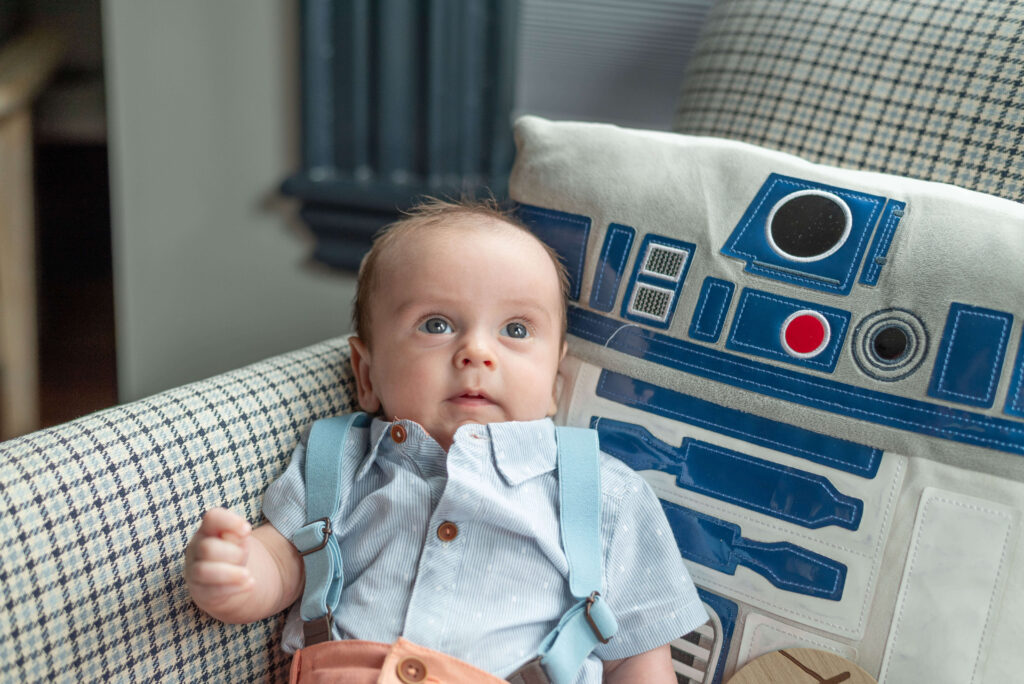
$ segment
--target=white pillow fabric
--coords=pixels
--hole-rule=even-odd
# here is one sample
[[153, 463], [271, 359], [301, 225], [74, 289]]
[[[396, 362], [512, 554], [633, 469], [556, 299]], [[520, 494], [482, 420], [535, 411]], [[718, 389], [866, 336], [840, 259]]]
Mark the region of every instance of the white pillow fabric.
[[1024, 205], [947, 185], [817, 165], [786, 154], [727, 140], [524, 117], [516, 125], [517, 156], [509, 191], [524, 221], [562, 253], [571, 276], [570, 348], [560, 419], [599, 428], [604, 448], [641, 471], [663, 499], [684, 557], [717, 621], [707, 643], [706, 682], [721, 677], [759, 653], [787, 646], [825, 648], [847, 656], [883, 681], [1010, 681], [1024, 668], [1024, 653], [1014, 637], [1024, 626], [1024, 558], [1018, 561], [1024, 493]]

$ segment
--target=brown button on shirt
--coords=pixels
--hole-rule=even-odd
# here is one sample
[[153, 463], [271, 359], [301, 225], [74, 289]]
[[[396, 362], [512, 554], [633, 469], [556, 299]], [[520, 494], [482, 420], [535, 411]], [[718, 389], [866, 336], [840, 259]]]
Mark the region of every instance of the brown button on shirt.
[[394, 442], [400, 444], [406, 440], [407, 435], [406, 431], [404, 427], [396, 423], [391, 428], [391, 436]]
[[445, 521], [437, 528], [437, 535], [440, 540], [445, 542], [449, 542], [455, 539], [458, 534], [458, 528], [456, 524], [449, 521]]

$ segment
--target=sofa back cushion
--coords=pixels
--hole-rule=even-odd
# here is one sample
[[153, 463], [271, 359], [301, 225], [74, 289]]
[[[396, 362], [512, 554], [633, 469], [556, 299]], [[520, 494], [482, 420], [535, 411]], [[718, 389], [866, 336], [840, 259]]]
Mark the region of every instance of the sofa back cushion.
[[682, 133], [730, 138], [802, 156], [811, 161], [944, 182], [1024, 202], [1024, 41], [1024, 5], [1016, 0], [917, 0], [913, 2], [826, 0], [779, 2], [772, 0], [722, 0], [713, 6], [682, 86], [674, 128]]

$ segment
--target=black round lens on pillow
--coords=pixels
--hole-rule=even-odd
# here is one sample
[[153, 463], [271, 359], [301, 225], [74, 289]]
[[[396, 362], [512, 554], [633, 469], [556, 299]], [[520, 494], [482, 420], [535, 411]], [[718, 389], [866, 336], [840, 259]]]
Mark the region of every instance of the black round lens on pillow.
[[873, 340], [873, 347], [875, 352], [880, 359], [887, 361], [895, 361], [902, 357], [906, 351], [908, 343], [906, 331], [902, 328], [897, 326], [890, 326], [884, 328], [877, 333]]
[[842, 207], [834, 200], [824, 195], [812, 194], [802, 194], [786, 201], [777, 208], [771, 220], [770, 235], [776, 246], [787, 255], [799, 258], [807, 258], [821, 255], [832, 249], [844, 238], [847, 228], [847, 217]]

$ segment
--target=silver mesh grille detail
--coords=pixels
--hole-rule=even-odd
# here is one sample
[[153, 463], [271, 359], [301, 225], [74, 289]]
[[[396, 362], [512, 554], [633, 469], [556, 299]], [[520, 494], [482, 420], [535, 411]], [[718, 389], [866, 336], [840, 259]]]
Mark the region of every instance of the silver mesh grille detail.
[[638, 283], [633, 293], [633, 298], [629, 308], [631, 313], [663, 322], [667, 320], [674, 293], [673, 291]]
[[646, 255], [642, 271], [644, 273], [674, 280], [678, 280], [686, 263], [688, 252], [662, 245], [651, 244]]

